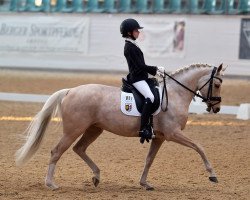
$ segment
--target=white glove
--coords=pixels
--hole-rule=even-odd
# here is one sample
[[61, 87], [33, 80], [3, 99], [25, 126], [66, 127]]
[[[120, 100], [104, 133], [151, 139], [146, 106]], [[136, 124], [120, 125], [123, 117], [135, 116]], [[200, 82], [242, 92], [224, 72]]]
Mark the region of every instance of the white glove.
[[160, 77], [164, 77], [165, 69], [164, 67], [157, 67], [157, 75]]

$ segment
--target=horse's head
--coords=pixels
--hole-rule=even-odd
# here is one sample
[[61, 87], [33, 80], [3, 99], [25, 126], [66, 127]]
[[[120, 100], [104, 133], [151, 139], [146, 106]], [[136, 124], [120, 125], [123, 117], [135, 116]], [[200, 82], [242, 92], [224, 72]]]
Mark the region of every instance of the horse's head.
[[220, 111], [221, 96], [220, 95], [222, 82], [222, 78], [223, 74], [221, 72], [225, 70], [226, 69], [222, 69], [222, 63], [218, 68], [214, 67], [211, 74], [210, 74], [199, 81], [198, 86], [204, 101], [207, 105], [207, 111], [210, 112], [211, 110], [211, 108], [214, 113], [216, 113]]

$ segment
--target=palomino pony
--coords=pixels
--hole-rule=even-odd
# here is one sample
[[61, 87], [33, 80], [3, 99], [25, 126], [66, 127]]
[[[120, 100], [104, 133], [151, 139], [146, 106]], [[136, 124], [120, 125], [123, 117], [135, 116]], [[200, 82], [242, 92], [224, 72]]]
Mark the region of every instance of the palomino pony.
[[[86, 153], [88, 146], [96, 140], [104, 130], [111, 132], [118, 135], [129, 137], [138, 137], [138, 132], [140, 125], [140, 118], [127, 116], [120, 111], [120, 88], [103, 85], [93, 84], [88, 84], [69, 89], [63, 89], [52, 94], [45, 104], [42, 109], [35, 117], [27, 129], [27, 139], [25, 144], [16, 152], [16, 161], [18, 165], [24, 164], [33, 156], [38, 149], [44, 136], [44, 134], [53, 114], [58, 111], [62, 118], [63, 130], [63, 135], [59, 142], [51, 152], [51, 157], [49, 162], [48, 171], [45, 181], [46, 186], [54, 190], [58, 188], [53, 179], [56, 164], [62, 155], [72, 144], [77, 138], [81, 137], [73, 148], [74, 152], [78, 154], [87, 164], [92, 170], [94, 175], [92, 179], [95, 186], [99, 185], [100, 177], [100, 170], [97, 166]], [[152, 139], [151, 145], [146, 160], [143, 172], [140, 181], [140, 185], [149, 190], [155, 189], [146, 182], [149, 170], [158, 151], [165, 140], [172, 141], [191, 148], [199, 153], [210, 175], [209, 179], [213, 182], [217, 182], [216, 174], [203, 150], [203, 148], [181, 133], [187, 123], [189, 106], [198, 89], [201, 93], [200, 97], [206, 102], [209, 111], [216, 113], [220, 111], [220, 90], [222, 82], [222, 63], [218, 68], [203, 64], [193, 64], [188, 67], [178, 70], [165, 80], [166, 85], [168, 89], [168, 108], [167, 112], [161, 112], [154, 117], [154, 130], [156, 138]]]

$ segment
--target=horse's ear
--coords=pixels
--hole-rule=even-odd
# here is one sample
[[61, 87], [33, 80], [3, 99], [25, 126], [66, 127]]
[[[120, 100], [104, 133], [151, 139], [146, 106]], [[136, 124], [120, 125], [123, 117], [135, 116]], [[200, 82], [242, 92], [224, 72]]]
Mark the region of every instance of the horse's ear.
[[227, 69], [228, 65], [222, 69], [223, 72]]
[[217, 74], [219, 74], [223, 67], [223, 63], [221, 63], [218, 68], [217, 70]]

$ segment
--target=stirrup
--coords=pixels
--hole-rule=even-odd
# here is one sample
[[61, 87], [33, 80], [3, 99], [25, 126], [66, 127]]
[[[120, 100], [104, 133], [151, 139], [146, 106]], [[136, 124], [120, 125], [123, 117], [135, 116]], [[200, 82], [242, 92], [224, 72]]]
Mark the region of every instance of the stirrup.
[[143, 130], [139, 131], [139, 137], [141, 137], [140, 139], [140, 143], [141, 143], [143, 144], [145, 140], [148, 142], [150, 141], [148, 140], [154, 139], [156, 137], [153, 131], [152, 127], [148, 127], [150, 128], [144, 128]]

